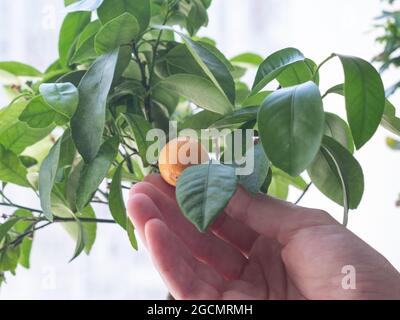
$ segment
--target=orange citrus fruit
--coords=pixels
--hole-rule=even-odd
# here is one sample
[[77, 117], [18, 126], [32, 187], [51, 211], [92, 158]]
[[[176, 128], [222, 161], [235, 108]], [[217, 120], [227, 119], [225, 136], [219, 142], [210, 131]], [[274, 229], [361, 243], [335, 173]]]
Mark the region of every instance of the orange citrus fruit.
[[167, 183], [173, 186], [176, 186], [177, 180], [183, 171], [190, 166], [204, 163], [209, 161], [209, 155], [203, 146], [195, 139], [188, 137], [180, 137], [170, 141], [169, 143], [164, 146], [159, 155], [159, 166], [160, 174]]

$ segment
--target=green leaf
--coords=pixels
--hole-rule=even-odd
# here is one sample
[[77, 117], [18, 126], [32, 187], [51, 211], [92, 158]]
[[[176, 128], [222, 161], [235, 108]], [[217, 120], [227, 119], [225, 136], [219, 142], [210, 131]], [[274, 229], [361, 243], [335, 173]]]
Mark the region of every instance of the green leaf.
[[54, 185], [58, 167], [60, 158], [60, 150], [62, 141], [61, 137], [56, 143], [50, 150], [48, 155], [43, 161], [39, 173], [39, 192], [41, 207], [45, 216], [48, 220], [52, 221], [53, 218], [51, 198], [52, 190]]
[[301, 176], [293, 177], [281, 170], [277, 168], [273, 167], [272, 169], [272, 173], [274, 177], [280, 179], [281, 181], [285, 181], [288, 185], [292, 186], [302, 191], [303, 191], [307, 188], [308, 184], [307, 183]]
[[271, 162], [277, 167], [293, 176], [297, 176], [307, 168], [311, 163], [319, 150], [323, 135], [324, 129], [324, 115], [321, 96], [318, 88], [312, 81], [307, 83], [292, 87], [279, 90], [268, 96], [261, 108], [258, 115], [258, 126], [261, 140], [267, 155]]
[[343, 96], [344, 94], [344, 84], [339, 84], [337, 85], [336, 85], [327, 90], [327, 93], [326, 91], [325, 96], [329, 94], [334, 94], [332, 93], [338, 94]]
[[204, 165], [192, 166], [185, 170], [178, 180], [176, 191], [176, 196], [179, 206], [183, 213], [201, 232], [205, 232], [210, 224], [213, 222], [224, 209], [236, 191], [238, 181], [233, 167], [210, 163]]
[[13, 273], [14, 273], [17, 267], [20, 253], [20, 247], [18, 246], [16, 247], [11, 247], [4, 251], [0, 252], [0, 270], [5, 271], [9, 271]]
[[385, 93], [383, 84], [380, 75], [371, 64], [359, 58], [341, 55], [338, 56], [343, 66], [345, 77], [344, 92], [346, 103], [347, 116], [357, 150], [360, 149], [365, 143], [369, 141], [376, 131], [381, 121], [385, 105]]
[[[96, 239], [97, 229], [97, 223], [93, 222], [82, 222], [82, 226], [85, 233], [85, 241], [84, 252], [88, 255], [89, 255]], [[94, 211], [92, 207], [91, 206], [87, 206], [78, 213], [76, 214], [77, 218], [83, 218], [96, 219], [96, 216]]]
[[78, 87], [80, 82], [85, 74], [86, 74], [86, 70], [75, 70], [77, 71], [72, 71], [60, 77], [57, 81], [57, 83], [71, 83], [76, 87]]
[[362, 198], [364, 187], [364, 181], [362, 169], [359, 164], [347, 149], [331, 138], [325, 136], [323, 142], [321, 149], [308, 171], [311, 180], [322, 193], [335, 202], [341, 205], [345, 208], [345, 215], [344, 222], [347, 223], [347, 217], [348, 209], [353, 209], [357, 208]]
[[[30, 268], [30, 255], [33, 241], [32, 240], [32, 236], [28, 236], [23, 238], [23, 242], [19, 245], [20, 249], [20, 254], [18, 263], [25, 268], [28, 269]], [[14, 230], [20, 234], [22, 234], [27, 231], [27, 229], [31, 226], [32, 222], [30, 221], [23, 221], [22, 219], [14, 226]], [[31, 212], [27, 210], [22, 209], [18, 209], [13, 215], [20, 218], [32, 218], [33, 216]]]
[[254, 95], [247, 97], [241, 104], [243, 109], [244, 108], [256, 106], [260, 106], [263, 102], [272, 92], [273, 91], [261, 91]]
[[136, 38], [139, 32], [139, 26], [137, 21], [135, 17], [129, 13], [125, 13], [120, 16], [106, 23], [99, 31], [96, 36], [95, 41], [95, 46], [96, 52], [101, 54], [109, 51], [118, 47], [122, 45], [130, 45], [131, 41]]
[[0, 70], [7, 72], [15, 76], [38, 77], [41, 77], [43, 74], [39, 71], [33, 67], [23, 63], [11, 61], [7, 61], [9, 62], [0, 62]]
[[95, 20], [87, 25], [86, 27], [79, 36], [77, 40], [76, 48], [74, 53], [71, 59], [71, 63], [82, 63], [92, 59], [96, 58], [98, 54], [96, 53], [95, 48], [95, 38], [97, 33], [102, 26], [101, 22], [99, 20]]
[[114, 72], [117, 64], [119, 49], [116, 50], [99, 57], [93, 64], [83, 78], [79, 86], [79, 102], [78, 107], [71, 121], [72, 135], [77, 149], [82, 156], [85, 162], [89, 163], [96, 157], [101, 145], [105, 122], [107, 97], [112, 84]]
[[129, 0], [105, 0], [98, 10], [98, 15], [102, 23], [105, 24], [115, 18], [125, 13], [129, 13], [134, 16], [139, 24], [139, 30], [142, 34], [147, 28], [149, 26], [151, 14], [150, 7], [150, 0], [137, 0], [133, 1]]
[[326, 112], [325, 115], [325, 130], [324, 134], [332, 138], [338, 142], [348, 150], [352, 153], [354, 153], [354, 144], [350, 129], [345, 121], [335, 114], [330, 113]]
[[67, 6], [67, 8], [66, 8], [68, 12], [85, 11], [93, 11], [97, 9], [102, 4], [103, 0], [81, 0], [76, 2], [75, 2]]
[[277, 78], [278, 81], [282, 87], [288, 87], [304, 83], [308, 81], [313, 81], [315, 73], [319, 67], [313, 61], [309, 59], [304, 59], [306, 60], [295, 63], [288, 67], [279, 74]]
[[271, 182], [268, 189], [268, 195], [269, 195], [278, 199], [283, 200], [287, 200], [289, 193], [289, 185], [288, 181], [279, 176], [272, 176]]
[[283, 71], [288, 67], [300, 61], [304, 61], [305, 59], [304, 55], [298, 50], [293, 48], [287, 48], [276, 52], [266, 58], [259, 68], [253, 85], [252, 94], [253, 95], [262, 90], [265, 86], [279, 75]]
[[250, 175], [245, 175], [239, 176], [239, 182], [249, 193], [256, 194], [259, 192], [265, 181], [267, 177], [270, 168], [269, 161], [266, 156], [261, 144], [257, 144], [247, 151], [246, 158], [246, 163], [248, 162], [250, 157], [253, 158], [254, 163], [254, 167]]
[[54, 199], [52, 206], [52, 211], [56, 217], [70, 219], [73, 221], [64, 222], [60, 223], [61, 225], [75, 242], [76, 243], [74, 251], [73, 256], [70, 260], [70, 262], [76, 258], [84, 251], [86, 244], [87, 238], [85, 230], [83, 225], [78, 218], [57, 196], [53, 195]]
[[1, 224], [0, 225], [0, 243], [7, 234], [16, 224], [20, 219], [19, 218], [11, 217], [3, 223]]
[[29, 146], [30, 146], [46, 137], [52, 130], [55, 127], [52, 125], [46, 128], [40, 129], [31, 128], [24, 122], [18, 121], [21, 114], [26, 107], [27, 103], [26, 101], [21, 100], [14, 103], [7, 107], [0, 110], [0, 143], [7, 149], [17, 154], [19, 154]]
[[138, 115], [130, 114], [125, 114], [124, 117], [131, 129], [136, 143], [138, 148], [139, 154], [144, 162], [146, 163], [146, 156], [147, 150], [151, 143], [149, 143], [146, 139], [147, 134], [152, 128], [151, 124], [147, 120], [142, 117]]
[[[381, 121], [381, 125], [388, 130], [397, 135], [400, 135], [400, 120], [396, 115], [396, 110], [392, 103], [387, 99], [385, 99], [385, 104], [383, 116]], [[325, 94], [325, 96], [333, 93], [344, 96], [344, 84], [339, 84], [329, 89]]]
[[186, 22], [186, 26], [188, 31], [191, 36], [195, 35], [202, 26], [208, 24], [208, 16], [207, 11], [204, 5], [201, 0], [192, 0], [192, 5], [187, 17]]
[[227, 67], [221, 59], [207, 48], [207, 46], [201, 42], [196, 42], [185, 36], [181, 35], [194, 58], [214, 85], [227, 97], [229, 101], [233, 104], [235, 103], [235, 84], [232, 76]]
[[126, 229], [127, 218], [126, 209], [124, 202], [122, 191], [121, 181], [122, 165], [120, 165], [115, 172], [112, 181], [110, 188], [109, 201], [109, 206], [111, 214], [116, 222], [123, 228]]
[[381, 125], [388, 130], [393, 133], [399, 136], [400, 136], [400, 118], [396, 117], [396, 110], [392, 103], [387, 99], [386, 100], [384, 114], [382, 120]]
[[176, 31], [172, 28], [168, 27], [158, 27], [162, 30], [166, 30], [173, 31], [179, 35], [184, 41], [189, 51], [206, 76], [223, 95], [233, 104], [235, 103], [235, 84], [232, 76], [226, 64], [226, 59], [221, 58], [221, 53], [214, 54], [215, 50], [210, 51], [209, 46], [201, 41], [195, 41], [181, 33]]
[[21, 162], [26, 168], [30, 168], [38, 164], [38, 161], [34, 158], [29, 156], [21, 155], [19, 158]]
[[131, 245], [133, 249], [137, 251], [138, 249], [138, 245], [136, 237], [134, 231], [135, 229], [130, 219], [127, 219], [126, 226], [127, 224], [127, 234]]
[[4, 148], [4, 146], [0, 145], [0, 181], [16, 184], [25, 187], [31, 187], [27, 179], [27, 171], [16, 154]]
[[241, 124], [249, 121], [257, 119], [257, 115], [259, 110], [259, 107], [248, 107], [250, 108], [245, 108], [239, 109], [235, 111], [231, 114], [227, 115], [221, 119], [220, 119], [213, 123], [210, 127], [213, 128], [222, 128], [229, 127], [233, 125]]
[[179, 128], [180, 130], [187, 129], [187, 128], [195, 130], [207, 129], [214, 123], [222, 118], [221, 114], [215, 113], [207, 110], [203, 110], [199, 112], [185, 119], [185, 120]]
[[7, 149], [17, 154], [21, 154], [26, 148], [33, 145], [41, 140], [50, 134], [54, 127], [54, 125], [44, 128], [38, 129], [34, 128], [30, 128], [26, 123], [18, 121], [10, 128], [4, 131], [0, 130], [0, 143]]
[[227, 114], [233, 112], [233, 106], [223, 93], [215, 87], [211, 81], [194, 75], [184, 74], [177, 74], [169, 77], [158, 83], [165, 89], [170, 90], [194, 103], [204, 109], [221, 114]]
[[94, 194], [101, 183], [107, 175], [107, 173], [112, 163], [117, 156], [119, 141], [119, 137], [115, 137], [107, 140], [101, 147], [96, 157], [91, 162], [84, 165], [80, 178], [77, 193], [77, 207], [79, 211], [85, 207], [91, 199]]
[[69, 118], [73, 116], [78, 105], [79, 99], [79, 93], [77, 89], [73, 84], [69, 83], [45, 83], [40, 86], [39, 90], [45, 102], [57, 112]]
[[37, 96], [30, 101], [23, 112], [21, 114], [19, 118], [22, 122], [26, 122], [29, 127], [38, 129], [42, 128], [46, 128], [50, 126], [55, 123], [64, 123], [68, 121], [63, 115], [61, 115], [49, 106], [44, 100], [42, 96]]
[[236, 63], [250, 65], [254, 67], [258, 67], [263, 61], [263, 58], [260, 56], [256, 54], [252, 53], [245, 53], [234, 57], [231, 60], [232, 63]]
[[20, 254], [18, 263], [25, 268], [28, 269], [30, 268], [30, 258], [33, 241], [33, 240], [27, 237], [25, 237], [22, 242], [20, 246]]
[[68, 14], [65, 18], [61, 27], [59, 38], [59, 43], [58, 45], [60, 61], [61, 65], [67, 66], [69, 57], [72, 52], [74, 44], [81, 31], [89, 24], [91, 15], [89, 12], [74, 12]]

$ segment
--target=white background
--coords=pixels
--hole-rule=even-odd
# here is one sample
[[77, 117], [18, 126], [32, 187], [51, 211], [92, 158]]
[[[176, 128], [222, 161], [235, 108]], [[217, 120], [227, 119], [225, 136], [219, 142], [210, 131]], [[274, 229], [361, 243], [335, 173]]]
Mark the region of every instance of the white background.
[[[214, 0], [210, 13], [209, 29], [201, 31], [201, 35], [206, 35], [216, 39], [220, 49], [230, 57], [250, 50], [265, 56], [284, 47], [293, 46], [303, 51], [305, 55], [319, 62], [333, 52], [355, 55], [370, 60], [381, 48], [373, 42], [377, 32], [372, 32], [373, 18], [380, 14], [382, 3], [378, 0]], [[0, 299], [23, 298], [46, 299], [72, 298], [129, 299], [143, 298], [163, 299], [167, 291], [142, 246], [138, 253], [132, 251], [123, 232], [117, 226], [98, 226], [98, 238], [90, 257], [83, 256], [68, 264], [74, 245], [60, 227], [54, 226], [38, 233], [33, 250], [30, 270], [18, 269], [17, 277], [8, 277], [8, 283], [0, 291]], [[400, 211], [394, 204], [400, 190], [400, 176], [399, 172], [400, 154], [387, 149], [384, 139], [390, 134], [381, 128], [371, 142], [356, 155], [364, 170], [366, 187], [363, 201], [359, 209], [351, 213], [349, 228], [388, 258], [400, 270]], [[43, 69], [57, 57], [57, 32], [63, 16], [62, 0], [0, 0], [0, 60], [19, 60]], [[302, 205], [322, 208], [341, 220], [341, 209], [312, 188]], [[321, 84], [324, 89], [343, 81], [341, 66], [334, 60], [321, 70]], [[327, 108], [344, 116], [343, 100], [339, 97], [329, 97], [326, 101]], [[14, 190], [11, 196], [15, 201], [37, 205], [30, 195], [20, 190]], [[384, 76], [385, 86], [390, 86], [400, 75], [397, 71], [392, 71]], [[106, 210], [98, 208], [98, 216], [109, 216]], [[6, 104], [5, 98], [0, 94], [1, 106]], [[400, 100], [394, 96], [393, 103], [399, 104]], [[294, 199], [298, 196], [294, 191], [290, 197]]]

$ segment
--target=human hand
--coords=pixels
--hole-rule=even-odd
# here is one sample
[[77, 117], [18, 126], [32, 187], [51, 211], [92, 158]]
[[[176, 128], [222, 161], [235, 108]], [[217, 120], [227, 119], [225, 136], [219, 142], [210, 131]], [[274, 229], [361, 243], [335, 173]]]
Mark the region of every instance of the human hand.
[[[160, 176], [153, 175], [132, 188], [128, 205], [129, 215], [152, 256], [155, 265], [173, 296], [177, 299], [326, 299], [400, 299], [400, 277], [398, 272], [385, 258], [323, 211], [300, 207], [261, 194], [254, 197], [239, 188], [225, 211], [211, 227], [207, 233], [201, 234], [181, 213], [175, 199], [175, 190], [164, 182]], [[343, 266], [354, 266], [356, 289], [345, 290], [341, 282], [345, 276], [342, 272]]]

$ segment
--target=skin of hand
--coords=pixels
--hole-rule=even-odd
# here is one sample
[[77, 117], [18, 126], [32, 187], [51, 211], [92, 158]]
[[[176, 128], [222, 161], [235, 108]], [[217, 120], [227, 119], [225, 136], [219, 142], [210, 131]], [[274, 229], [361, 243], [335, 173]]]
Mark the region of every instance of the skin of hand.
[[[149, 251], [155, 265], [171, 293], [177, 299], [201, 299], [208, 300], [231, 299], [291, 299], [400, 299], [400, 274], [384, 257], [323, 211], [301, 207], [263, 195], [251, 196], [240, 187], [223, 214], [216, 220], [207, 233], [200, 233], [181, 213], [175, 198], [175, 189], [166, 184], [159, 175], [151, 175], [143, 182], [135, 185], [130, 192], [128, 206], [129, 216]], [[345, 289], [342, 284], [344, 278], [343, 267], [354, 266], [356, 288]]]

